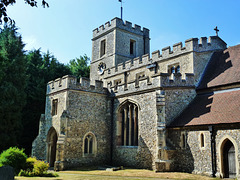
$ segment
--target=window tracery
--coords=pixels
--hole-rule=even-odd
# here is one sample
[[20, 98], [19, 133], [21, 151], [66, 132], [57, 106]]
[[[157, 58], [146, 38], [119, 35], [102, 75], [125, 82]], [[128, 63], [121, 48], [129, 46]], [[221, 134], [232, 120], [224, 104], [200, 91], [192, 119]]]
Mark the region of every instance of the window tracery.
[[89, 134], [85, 135], [84, 139], [83, 143], [84, 142], [83, 150], [84, 152], [84, 156], [94, 156], [96, 153], [96, 140], [95, 136], [91, 133], [87, 133]]
[[118, 127], [117, 137], [118, 135], [117, 144], [120, 146], [138, 146], [138, 106], [135, 104], [130, 102], [126, 102], [125, 104], [121, 106], [119, 113], [117, 129]]

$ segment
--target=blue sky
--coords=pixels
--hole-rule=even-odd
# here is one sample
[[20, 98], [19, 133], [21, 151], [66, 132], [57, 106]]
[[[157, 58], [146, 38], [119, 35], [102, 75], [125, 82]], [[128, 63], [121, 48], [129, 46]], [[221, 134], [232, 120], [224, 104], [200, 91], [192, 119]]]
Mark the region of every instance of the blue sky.
[[[22, 34], [23, 40], [26, 44], [25, 49], [28, 50], [41, 48], [43, 52], [49, 51], [61, 62], [66, 63], [70, 60], [85, 54], [91, 57], [92, 44], [91, 40], [92, 36], [92, 30], [109, 21], [115, 17], [120, 17], [120, 3], [116, 0], [47, 0], [50, 6], [49, 8], [42, 8], [39, 1], [38, 8], [33, 8], [24, 3], [24, 0], [17, 0], [17, 4], [8, 8], [8, 15], [15, 21], [20, 33]], [[216, 35], [214, 29], [217, 25], [220, 31], [219, 35], [230, 47], [240, 43], [240, 1], [236, 0], [123, 0], [123, 19], [147, 28], [150, 29], [150, 46], [151, 52], [162, 49], [167, 46], [171, 46], [176, 43], [183, 42], [187, 39], [195, 37], [198, 38]]]

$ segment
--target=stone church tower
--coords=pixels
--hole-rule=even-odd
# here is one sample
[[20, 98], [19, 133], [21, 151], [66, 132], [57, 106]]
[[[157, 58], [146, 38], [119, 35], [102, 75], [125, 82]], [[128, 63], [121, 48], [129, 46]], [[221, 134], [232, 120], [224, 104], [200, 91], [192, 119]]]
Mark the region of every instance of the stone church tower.
[[124, 63], [129, 60], [149, 53], [150, 46], [149, 45], [149, 30], [144, 27], [142, 31], [140, 26], [136, 25], [132, 28], [132, 23], [126, 21], [124, 25], [122, 20], [118, 18], [115, 18], [108, 22], [93, 31], [92, 46], [92, 56], [90, 78], [92, 80], [102, 80], [101, 76], [104, 70], [113, 68], [119, 64]]

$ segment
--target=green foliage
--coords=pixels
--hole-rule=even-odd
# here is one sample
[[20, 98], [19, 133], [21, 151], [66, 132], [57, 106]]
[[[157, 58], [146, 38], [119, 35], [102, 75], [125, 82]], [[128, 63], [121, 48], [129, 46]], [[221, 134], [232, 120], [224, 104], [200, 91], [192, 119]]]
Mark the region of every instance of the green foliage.
[[72, 71], [72, 75], [76, 76], [78, 78], [82, 77], [86, 77], [89, 78], [90, 72], [90, 68], [89, 64], [90, 62], [90, 58], [85, 55], [84, 56], [80, 56], [80, 58], [78, 58], [71, 60], [70, 61], [68, 65], [68, 68], [69, 66], [71, 73]]
[[22, 115], [22, 110], [26, 102], [25, 99], [26, 95], [24, 91], [26, 84], [26, 61], [23, 50], [24, 46], [21, 36], [17, 33], [17, 29], [13, 26], [9, 27], [5, 26], [4, 29], [0, 29], [0, 100], [1, 98], [0, 105], [0, 152], [12, 146], [16, 146], [18, 139], [20, 136], [22, 128], [22, 121], [21, 123]]
[[4, 166], [8, 165], [13, 167], [15, 171], [16, 174], [18, 174], [20, 170], [25, 168], [26, 166], [26, 161], [27, 157], [25, 153], [24, 154], [23, 149], [20, 149], [16, 147], [10, 147], [10, 148], [2, 152], [0, 156], [0, 166]]
[[28, 171], [32, 172], [34, 167], [34, 163], [38, 162], [36, 161], [38, 160], [34, 157], [29, 157], [28, 159], [27, 157], [26, 163], [26, 167], [27, 171]]
[[39, 48], [38, 50], [33, 50], [29, 52], [26, 56], [27, 61], [26, 66], [27, 64], [27, 86], [25, 90], [27, 97], [27, 103], [23, 111], [23, 126], [24, 128], [20, 144], [25, 148], [27, 154], [31, 154], [31, 144], [37, 135], [38, 131], [40, 115], [44, 113], [45, 109], [46, 86], [49, 81], [65, 75], [70, 74], [69, 68], [65, 65], [61, 63], [52, 55], [48, 52], [46, 53], [42, 53]]
[[39, 160], [35, 162], [34, 165], [33, 171], [34, 175], [38, 176], [42, 176], [44, 173], [45, 171], [46, 173], [49, 167], [49, 164], [44, 162], [45, 161], [39, 161]]
[[13, 146], [23, 147], [28, 155], [31, 153], [31, 145], [38, 133], [40, 115], [45, 112], [46, 84], [50, 81], [68, 74], [74, 75], [78, 77], [89, 77], [90, 68], [89, 67], [89, 58], [85, 55], [70, 61], [70, 65], [65, 65], [57, 60], [53, 55], [48, 52], [43, 54], [40, 49], [31, 51], [26, 53], [23, 49], [24, 45], [22, 41], [22, 37], [17, 33], [17, 28], [14, 26], [5, 26], [4, 29], [0, 29], [0, 109], [0, 152]]
[[[34, 174], [34, 172], [29, 171], [25, 170], [21, 170], [18, 175], [19, 176], [32, 177], [39, 176]], [[42, 175], [40, 175], [40, 177], [58, 177], [60, 176], [56, 173], [48, 172], [43, 172]]]
[[21, 169], [18, 175], [19, 176], [32, 177], [34, 176], [33, 172], [31, 171]]

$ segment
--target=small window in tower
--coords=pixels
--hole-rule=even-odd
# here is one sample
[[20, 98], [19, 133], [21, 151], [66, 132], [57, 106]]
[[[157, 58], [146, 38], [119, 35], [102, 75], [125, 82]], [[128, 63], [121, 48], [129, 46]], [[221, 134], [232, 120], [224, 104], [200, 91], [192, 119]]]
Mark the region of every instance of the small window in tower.
[[132, 40], [130, 40], [130, 55], [136, 56], [134, 55], [136, 55], [136, 51], [135, 53], [136, 50], [136, 46], [135, 48], [136, 44], [136, 41]]
[[205, 146], [204, 141], [204, 135], [205, 134], [201, 133], [200, 138], [200, 146], [203, 148]]
[[57, 115], [57, 111], [58, 101], [59, 100], [55, 99], [52, 101], [52, 116]]
[[101, 57], [106, 54], [106, 40], [102, 40], [101, 42], [100, 51], [100, 57]]

